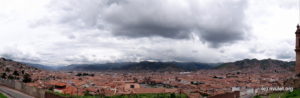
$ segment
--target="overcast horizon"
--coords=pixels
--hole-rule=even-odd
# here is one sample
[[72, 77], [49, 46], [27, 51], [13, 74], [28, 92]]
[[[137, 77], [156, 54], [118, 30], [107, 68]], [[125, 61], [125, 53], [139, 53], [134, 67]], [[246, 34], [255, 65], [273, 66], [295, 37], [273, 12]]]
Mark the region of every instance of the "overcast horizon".
[[0, 0], [0, 56], [18, 61], [48, 65], [62, 65], [92, 63], [123, 62], [134, 62], [147, 60], [209, 63], [228, 62], [244, 59], [266, 59], [270, 58], [288, 61], [295, 60], [295, 55], [294, 50], [296, 26], [299, 20], [298, 0], [191, 0], [62, 0]]

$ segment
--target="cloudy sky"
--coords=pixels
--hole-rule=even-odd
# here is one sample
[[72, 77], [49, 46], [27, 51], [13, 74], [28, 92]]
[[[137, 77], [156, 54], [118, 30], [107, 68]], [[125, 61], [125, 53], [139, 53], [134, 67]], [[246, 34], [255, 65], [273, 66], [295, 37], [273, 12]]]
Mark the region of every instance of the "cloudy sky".
[[249, 58], [254, 58], [263, 59], [270, 58], [284, 60], [295, 60], [294, 43], [296, 25], [299, 21], [298, 0], [0, 0], [0, 57], [3, 57], [19, 61], [49, 65], [63, 65], [85, 63], [129, 62], [133, 62], [146, 60], [169, 61], [192, 62], [203, 62], [210, 63], [234, 61]]

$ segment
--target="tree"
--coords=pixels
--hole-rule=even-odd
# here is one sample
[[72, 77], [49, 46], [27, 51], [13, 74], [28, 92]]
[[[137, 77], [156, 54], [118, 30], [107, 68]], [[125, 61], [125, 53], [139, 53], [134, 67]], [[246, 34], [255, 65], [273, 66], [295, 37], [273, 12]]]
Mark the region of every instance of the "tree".
[[263, 98], [261, 96], [257, 95], [252, 98]]
[[90, 74], [86, 73], [82, 73], [82, 76], [88, 76]]
[[7, 78], [7, 74], [6, 73], [2, 73], [1, 76], [1, 78], [6, 79]]
[[81, 73], [77, 73], [76, 76], [82, 76], [82, 74]]
[[176, 98], [175, 92], [174, 94], [173, 92], [170, 96], [170, 98]]
[[15, 77], [11, 75], [10, 76], [9, 74], [8, 79], [15, 79]]
[[14, 71], [13, 74], [13, 75], [18, 76], [19, 76], [19, 75], [18, 71]]
[[10, 72], [10, 69], [8, 68], [5, 69], [6, 72]]
[[23, 76], [23, 82], [26, 83], [32, 82], [31, 76], [27, 73]]
[[89, 91], [87, 90], [85, 91], [84, 92], [85, 97], [86, 96], [90, 96], [91, 95]]

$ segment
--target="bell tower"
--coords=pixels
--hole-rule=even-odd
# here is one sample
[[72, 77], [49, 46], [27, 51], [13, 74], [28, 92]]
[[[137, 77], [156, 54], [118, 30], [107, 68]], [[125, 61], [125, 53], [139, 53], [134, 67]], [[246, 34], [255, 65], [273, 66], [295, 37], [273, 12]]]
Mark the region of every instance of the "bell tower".
[[296, 60], [295, 71], [297, 75], [300, 75], [300, 27], [298, 23], [297, 28], [297, 29], [295, 33], [296, 35], [296, 44], [295, 47], [296, 45], [295, 49], [296, 55]]

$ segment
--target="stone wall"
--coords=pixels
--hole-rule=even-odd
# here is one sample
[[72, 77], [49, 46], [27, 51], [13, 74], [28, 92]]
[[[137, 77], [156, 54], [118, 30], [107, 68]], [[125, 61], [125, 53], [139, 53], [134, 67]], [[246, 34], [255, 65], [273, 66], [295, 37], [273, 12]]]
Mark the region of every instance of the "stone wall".
[[47, 92], [45, 94], [45, 98], [66, 98], [68, 97], [64, 97], [57, 95]]
[[3, 85], [19, 91], [35, 97], [38, 98], [45, 98], [45, 94], [46, 90], [34, 87], [28, 86], [26, 84], [19, 81], [12, 80], [2, 79], [0, 77], [0, 85]]

